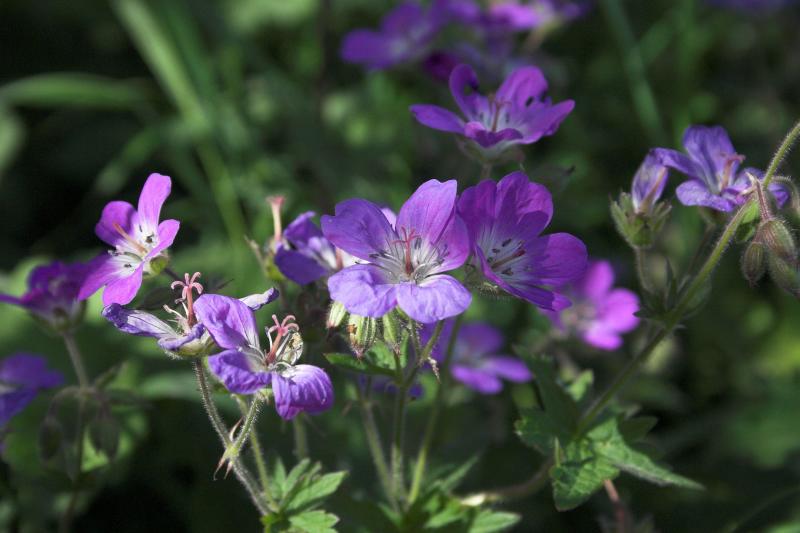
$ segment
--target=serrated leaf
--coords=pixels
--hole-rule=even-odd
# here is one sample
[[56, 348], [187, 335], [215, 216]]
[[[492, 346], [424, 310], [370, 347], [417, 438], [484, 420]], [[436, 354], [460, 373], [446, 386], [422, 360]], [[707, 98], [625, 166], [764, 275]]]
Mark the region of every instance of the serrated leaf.
[[320, 502], [335, 492], [346, 476], [348, 472], [334, 472], [317, 477], [309, 476], [301, 482], [301, 487], [284, 507], [286, 511], [290, 512], [308, 508]]
[[465, 509], [458, 501], [451, 499], [443, 499], [443, 506], [431, 515], [424, 525], [425, 529], [437, 529], [461, 520], [465, 514]]
[[543, 411], [538, 409], [525, 409], [520, 411], [521, 419], [515, 423], [515, 429], [518, 435], [523, 442], [543, 454], [550, 454], [553, 450], [555, 438], [567, 442], [571, 437], [571, 433], [569, 429]]
[[506, 530], [515, 525], [522, 518], [518, 514], [487, 509], [482, 509], [477, 514], [470, 524], [468, 531], [470, 533], [492, 533]]
[[289, 517], [289, 521], [292, 526], [298, 530], [307, 533], [335, 533], [336, 530], [332, 527], [339, 521], [339, 517], [321, 510], [314, 510], [295, 515]]
[[593, 494], [602, 487], [605, 480], [614, 478], [619, 474], [619, 470], [607, 460], [601, 456], [595, 454], [587, 441], [583, 440], [579, 443], [572, 443], [564, 449], [565, 458], [550, 470], [550, 476], [552, 481], [553, 493], [556, 508], [560, 511], [570, 510], [582, 504]]
[[622, 420], [619, 424], [619, 430], [626, 442], [632, 443], [642, 440], [655, 426], [658, 420], [656, 417], [648, 416], [643, 416]]
[[323, 355], [332, 365], [348, 370], [370, 375], [378, 375], [394, 377], [396, 372], [393, 369], [381, 367], [374, 363], [370, 356], [370, 352], [368, 352], [360, 359], [351, 354], [339, 353], [328, 353]]
[[479, 457], [475, 456], [452, 470], [448, 475], [440, 478], [435, 482], [442, 491], [447, 492], [454, 490], [463, 480], [477, 462]]

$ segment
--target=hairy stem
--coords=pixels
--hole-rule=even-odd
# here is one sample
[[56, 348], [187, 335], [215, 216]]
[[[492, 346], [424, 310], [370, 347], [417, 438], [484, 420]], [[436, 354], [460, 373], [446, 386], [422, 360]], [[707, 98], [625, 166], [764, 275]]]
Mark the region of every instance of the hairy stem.
[[[455, 342], [463, 320], [463, 315], [458, 315], [453, 326], [447, 346], [445, 356], [440, 369], [441, 381], [436, 393], [431, 411], [427, 422], [423, 439], [416, 461], [408, 500], [412, 504], [419, 493], [424, 475], [428, 456], [437, 428], [438, 418], [443, 405], [447, 390], [451, 382], [449, 371], [449, 367], [452, 360]], [[438, 332], [441, 334], [441, 327]], [[443, 325], [443, 321], [439, 323]]]
[[799, 119], [787, 134], [781, 144], [776, 151], [770, 163], [764, 176], [763, 186], [766, 188], [770, 183], [776, 173], [779, 166], [783, 160], [788, 154], [794, 144], [800, 136], [800, 121]]
[[357, 396], [360, 407], [363, 425], [369, 450], [382, 487], [386, 495], [393, 507], [398, 507], [392, 489], [393, 486], [391, 477], [384, 453], [380, 435], [374, 416], [370, 399], [365, 393], [371, 391], [372, 381], [369, 377], [363, 391], [358, 385], [356, 388]]
[[78, 379], [79, 384], [82, 389], [86, 389], [90, 386], [90, 382], [84, 366], [81, 354], [73, 335], [71, 332], [66, 332], [62, 334], [63, 340], [69, 354], [73, 366]]
[[303, 414], [299, 413], [292, 421], [295, 448], [294, 452], [297, 459], [301, 460], [309, 456], [307, 434], [303, 418]]
[[635, 247], [634, 249], [636, 269], [638, 280], [641, 288], [644, 292], [651, 293], [653, 292], [653, 287], [648, 273], [647, 273], [645, 261], [646, 263], [645, 251], [639, 247]]
[[[255, 462], [258, 475], [262, 488], [263, 493], [271, 507], [277, 508], [277, 503], [272, 495], [269, 476], [263, 452], [257, 430], [254, 429], [249, 436], [253, 458]], [[243, 416], [247, 415], [248, 407], [245, 401], [237, 395], [235, 398]]]
[[[215, 429], [225, 449], [231, 444], [228, 434], [228, 430], [221, 418], [211, 396], [202, 362], [200, 359], [193, 359], [192, 364], [198, 381], [198, 385], [201, 395], [202, 402], [213, 428]], [[248, 469], [239, 461], [233, 462], [233, 470], [236, 477], [242, 484], [248, 493], [255, 507], [264, 515], [268, 514], [269, 510], [265, 504], [259, 492], [257, 484]]]

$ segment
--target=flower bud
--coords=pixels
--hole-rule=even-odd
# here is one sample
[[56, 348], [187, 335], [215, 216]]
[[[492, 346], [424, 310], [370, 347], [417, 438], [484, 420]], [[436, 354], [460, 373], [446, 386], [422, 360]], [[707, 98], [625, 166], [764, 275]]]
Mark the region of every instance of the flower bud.
[[347, 311], [342, 303], [334, 301], [331, 305], [326, 323], [326, 326], [328, 329], [335, 328], [341, 325], [341, 324], [347, 315]]
[[397, 313], [391, 312], [386, 314], [381, 318], [382, 324], [383, 340], [392, 350], [396, 352], [400, 349], [401, 341], [401, 328], [399, 323]]
[[741, 259], [741, 269], [744, 276], [751, 286], [755, 286], [757, 283], [766, 272], [766, 247], [759, 241], [754, 239], [748, 245]]
[[377, 320], [373, 318], [350, 314], [346, 328], [348, 334], [350, 345], [356, 356], [360, 358], [374, 343], [376, 339], [378, 330]]
[[768, 265], [770, 276], [774, 283], [784, 290], [788, 292], [796, 297], [800, 296], [800, 276], [795, 261], [788, 261], [771, 254], [768, 257]]
[[787, 262], [794, 263], [797, 257], [797, 246], [793, 235], [786, 223], [776, 217], [762, 222], [757, 231], [756, 239], [760, 240], [769, 250], [770, 253]]
[[638, 212], [634, 205], [633, 197], [629, 194], [623, 192], [617, 201], [611, 203], [611, 214], [618, 232], [632, 248], [646, 249], [651, 247], [669, 217], [671, 206], [665, 202], [658, 202], [651, 206], [647, 212]]

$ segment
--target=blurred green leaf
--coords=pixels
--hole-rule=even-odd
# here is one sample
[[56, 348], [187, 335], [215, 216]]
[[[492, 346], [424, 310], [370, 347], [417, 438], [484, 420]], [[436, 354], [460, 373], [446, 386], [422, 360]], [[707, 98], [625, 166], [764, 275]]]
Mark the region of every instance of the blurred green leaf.
[[290, 524], [304, 533], [335, 533], [334, 525], [339, 521], [338, 517], [334, 515], [321, 510], [314, 510], [291, 516], [289, 519]]
[[104, 109], [133, 109], [148, 101], [149, 97], [145, 84], [140, 81], [117, 80], [91, 74], [77, 73], [47, 73], [16, 80], [0, 87], [0, 101], [10, 105], [53, 108], [74, 107]]
[[519, 522], [521, 518], [518, 514], [487, 509], [481, 509], [470, 523], [468, 533], [493, 533], [507, 530]]

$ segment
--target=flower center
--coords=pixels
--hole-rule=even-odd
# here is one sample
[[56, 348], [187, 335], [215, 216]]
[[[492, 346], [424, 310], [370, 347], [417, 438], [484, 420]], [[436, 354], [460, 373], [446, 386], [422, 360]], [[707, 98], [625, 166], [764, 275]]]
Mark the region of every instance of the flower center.
[[292, 315], [287, 315], [283, 320], [279, 322], [277, 316], [273, 314], [274, 325], [267, 329], [267, 335], [270, 347], [268, 351], [264, 354], [263, 363], [268, 368], [278, 364], [282, 364], [291, 366], [295, 363], [302, 353], [302, 341], [299, 334], [299, 326], [294, 322], [296, 318]]
[[526, 253], [521, 240], [515, 240], [511, 238], [507, 238], [496, 246], [488, 247], [482, 247], [486, 256], [486, 261], [492, 269], [494, 271], [507, 276], [512, 276], [519, 258], [523, 257]]
[[721, 192], [728, 188], [731, 182], [731, 178], [734, 164], [739, 164], [744, 161], [745, 157], [735, 153], [733, 154], [722, 154], [725, 158], [725, 163], [722, 174], [719, 179], [719, 187]]
[[399, 238], [388, 242], [385, 249], [370, 255], [375, 265], [389, 273], [393, 278], [395, 282], [411, 282], [418, 283], [430, 275], [436, 272], [438, 268], [444, 261], [448, 254], [447, 244], [436, 247], [426, 240], [414, 230], [403, 227], [398, 230]]

